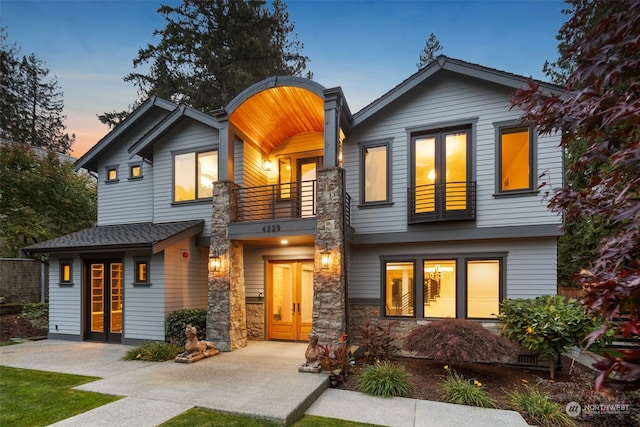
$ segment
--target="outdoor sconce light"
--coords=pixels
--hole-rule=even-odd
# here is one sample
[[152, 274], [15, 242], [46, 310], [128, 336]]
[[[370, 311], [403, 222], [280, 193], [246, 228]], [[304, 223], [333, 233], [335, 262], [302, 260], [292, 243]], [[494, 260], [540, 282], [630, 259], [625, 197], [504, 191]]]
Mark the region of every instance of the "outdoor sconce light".
[[330, 252], [327, 250], [325, 250], [321, 252], [321, 269], [324, 270], [328, 270], [330, 265]]
[[212, 255], [210, 255], [209, 260], [209, 269], [214, 272], [218, 272], [221, 270], [221, 266], [222, 262], [217, 248], [215, 248]]
[[265, 158], [264, 160], [263, 158], [263, 162], [262, 166], [264, 170], [268, 172], [272, 170], [272, 164], [271, 160]]

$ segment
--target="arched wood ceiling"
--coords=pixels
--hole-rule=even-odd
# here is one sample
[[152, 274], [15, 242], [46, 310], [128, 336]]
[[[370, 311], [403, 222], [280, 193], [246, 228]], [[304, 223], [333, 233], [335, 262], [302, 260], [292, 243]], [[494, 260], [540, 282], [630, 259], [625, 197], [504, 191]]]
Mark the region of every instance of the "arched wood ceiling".
[[282, 142], [299, 133], [324, 132], [324, 100], [317, 95], [305, 89], [291, 86], [280, 86], [267, 89], [252, 96], [235, 109], [229, 120], [234, 125], [245, 135], [263, 149], [265, 153], [269, 153]]

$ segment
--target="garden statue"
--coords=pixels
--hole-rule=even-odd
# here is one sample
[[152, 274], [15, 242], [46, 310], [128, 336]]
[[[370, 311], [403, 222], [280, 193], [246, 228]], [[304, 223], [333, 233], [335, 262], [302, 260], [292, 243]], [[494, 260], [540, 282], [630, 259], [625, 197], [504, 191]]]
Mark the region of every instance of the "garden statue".
[[323, 353], [318, 343], [318, 339], [317, 335], [309, 335], [309, 344], [305, 352], [306, 362], [299, 368], [299, 372], [314, 372], [316, 373], [322, 371], [321, 360]]
[[199, 341], [197, 337], [197, 331], [195, 327], [191, 325], [188, 325], [185, 330], [185, 334], [187, 338], [187, 341], [185, 345], [185, 351], [177, 355], [174, 362], [183, 363], [192, 363], [205, 358], [213, 356], [219, 353], [212, 342], [204, 341]]

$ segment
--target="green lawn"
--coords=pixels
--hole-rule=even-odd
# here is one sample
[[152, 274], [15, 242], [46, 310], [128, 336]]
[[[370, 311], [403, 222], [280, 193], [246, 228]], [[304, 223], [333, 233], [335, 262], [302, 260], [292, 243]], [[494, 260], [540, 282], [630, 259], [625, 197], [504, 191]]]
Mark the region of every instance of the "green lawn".
[[73, 387], [93, 381], [100, 378], [21, 369], [0, 366], [0, 426], [4, 427], [17, 426], [45, 426], [117, 400], [121, 397], [107, 395], [91, 392], [72, 390]]
[[[276, 422], [255, 418], [199, 408], [193, 408], [162, 424], [161, 427], [189, 427], [196, 426], [219, 427], [271, 427], [282, 426], [282, 424]], [[306, 415], [303, 419], [294, 424], [295, 427], [374, 427], [374, 425], [321, 417], [311, 416]]]
[[[22, 369], [0, 366], [0, 426], [5, 427], [45, 426], [117, 400], [122, 397], [101, 394], [92, 392], [73, 390], [73, 387], [93, 381], [100, 378]], [[193, 408], [162, 424], [163, 427], [219, 426], [258, 427], [280, 426], [281, 424], [261, 419], [198, 408]], [[374, 425], [312, 416], [307, 416], [293, 425], [297, 427], [370, 427]]]

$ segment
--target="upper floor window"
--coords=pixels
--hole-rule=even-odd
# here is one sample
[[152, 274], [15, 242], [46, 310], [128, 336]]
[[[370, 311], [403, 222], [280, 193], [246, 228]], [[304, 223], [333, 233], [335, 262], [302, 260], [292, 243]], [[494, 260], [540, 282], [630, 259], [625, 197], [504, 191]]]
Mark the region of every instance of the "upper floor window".
[[390, 167], [389, 142], [366, 143], [361, 144], [361, 159], [360, 164], [362, 165], [361, 180], [361, 192], [360, 199], [362, 205], [371, 204], [385, 203], [390, 201], [390, 189], [389, 185], [390, 181], [389, 177]]
[[498, 166], [497, 171], [498, 193], [525, 191], [530, 191], [534, 190], [534, 142], [532, 129], [528, 126], [499, 126], [497, 131], [498, 135]]
[[179, 202], [211, 198], [213, 194], [213, 183], [217, 181], [218, 177], [218, 151], [207, 151], [205, 152], [193, 152], [174, 155], [174, 201]]
[[108, 166], [105, 168], [106, 178], [106, 182], [114, 182], [118, 181], [119, 177], [118, 176], [118, 170], [117, 166]]
[[142, 178], [142, 165], [139, 163], [129, 164], [129, 179], [138, 179]]
[[453, 219], [475, 219], [475, 186], [471, 179], [471, 127], [467, 127], [449, 128], [413, 134], [411, 139], [412, 175], [412, 180], [409, 197], [409, 222], [414, 223]]

